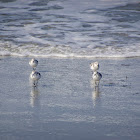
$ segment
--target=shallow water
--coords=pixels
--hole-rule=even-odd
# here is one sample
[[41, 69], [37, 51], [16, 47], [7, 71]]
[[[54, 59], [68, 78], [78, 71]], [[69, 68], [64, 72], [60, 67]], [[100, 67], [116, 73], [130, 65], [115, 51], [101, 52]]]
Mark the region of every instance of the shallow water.
[[81, 0], [77, 1], [73, 0], [33, 0], [0, 0], [0, 55], [32, 56], [47, 57], [89, 57], [131, 57], [140, 56], [140, 13], [140, 5], [139, 0], [122, 0], [124, 1], [116, 0]]
[[139, 133], [140, 127], [140, 112], [139, 108], [140, 104], [140, 90], [139, 83], [140, 76], [139, 72], [140, 66], [140, 59], [130, 59], [110, 60], [98, 59], [100, 66], [100, 72], [102, 73], [103, 77], [100, 83], [99, 89], [94, 90], [92, 82], [92, 74], [89, 68], [89, 64], [92, 60], [82, 59], [48, 59], [38, 58], [39, 62], [38, 69], [42, 76], [39, 82], [38, 88], [32, 88], [29, 84], [29, 76], [31, 72], [31, 68], [28, 64], [29, 60], [28, 58], [0, 58], [0, 75], [1, 79], [0, 90], [0, 140], [28, 140], [32, 139], [36, 140], [40, 139], [59, 140], [63, 140], [100, 139], [113, 140], [111, 139], [128, 140], [138, 140], [140, 135]]

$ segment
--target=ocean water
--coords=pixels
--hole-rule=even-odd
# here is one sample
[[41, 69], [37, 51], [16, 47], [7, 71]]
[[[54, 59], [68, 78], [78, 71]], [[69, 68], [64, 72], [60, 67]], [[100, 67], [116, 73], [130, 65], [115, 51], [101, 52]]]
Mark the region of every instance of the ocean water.
[[0, 56], [27, 56], [50, 57], [83, 57], [87, 58], [102, 57], [140, 57], [140, 1], [138, 0], [95, 0], [38, 0], [0, 0]]

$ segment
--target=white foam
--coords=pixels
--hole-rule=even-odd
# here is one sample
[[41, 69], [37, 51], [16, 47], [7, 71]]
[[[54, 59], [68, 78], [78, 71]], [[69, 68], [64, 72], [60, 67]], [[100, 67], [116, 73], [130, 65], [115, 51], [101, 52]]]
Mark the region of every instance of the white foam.
[[14, 44], [7, 42], [4, 45], [1, 41], [0, 46], [1, 46], [0, 51], [0, 56], [20, 56], [25, 57], [29, 56], [44, 57], [48, 57], [71, 58], [117, 58], [136, 57], [140, 57], [140, 45], [138, 44], [134, 44], [133, 46], [129, 46], [125, 48], [116, 48], [111, 46], [107, 47], [103, 47], [103, 49], [99, 48], [101, 47], [93, 48], [91, 47], [93, 46], [88, 46], [88, 47], [83, 49], [81, 48], [76, 50], [69, 46], [48, 46], [48, 47], [36, 45], [32, 44], [33, 45], [17, 46]]

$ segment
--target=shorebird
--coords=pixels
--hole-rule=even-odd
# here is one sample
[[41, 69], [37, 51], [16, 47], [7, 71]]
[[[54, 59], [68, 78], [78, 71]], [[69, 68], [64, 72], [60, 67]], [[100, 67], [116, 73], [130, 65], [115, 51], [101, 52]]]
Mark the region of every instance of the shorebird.
[[95, 71], [92, 76], [94, 82], [95, 88], [97, 86], [98, 88], [99, 84], [99, 83], [102, 77], [102, 74], [96, 71]]
[[38, 64], [38, 60], [37, 60], [33, 58], [33, 60], [32, 58], [29, 62], [29, 64], [33, 69], [34, 70], [35, 70]]
[[91, 70], [96, 71], [99, 69], [99, 63], [97, 62], [93, 62], [95, 63], [91, 63], [90, 66]]
[[30, 75], [30, 79], [32, 80], [34, 88], [35, 87], [36, 87], [38, 83], [38, 81], [41, 77], [41, 74], [38, 72], [34, 70], [33, 70], [31, 74]]

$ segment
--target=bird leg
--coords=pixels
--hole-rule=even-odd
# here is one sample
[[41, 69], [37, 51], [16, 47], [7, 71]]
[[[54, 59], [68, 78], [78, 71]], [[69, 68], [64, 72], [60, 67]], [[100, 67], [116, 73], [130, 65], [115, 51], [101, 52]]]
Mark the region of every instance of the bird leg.
[[37, 80], [33, 80], [33, 87], [37, 87], [38, 81]]
[[94, 81], [95, 88], [96, 87], [100, 86], [99, 85], [99, 81]]

